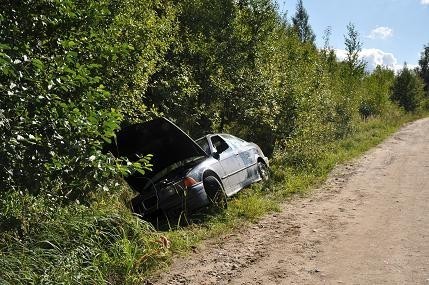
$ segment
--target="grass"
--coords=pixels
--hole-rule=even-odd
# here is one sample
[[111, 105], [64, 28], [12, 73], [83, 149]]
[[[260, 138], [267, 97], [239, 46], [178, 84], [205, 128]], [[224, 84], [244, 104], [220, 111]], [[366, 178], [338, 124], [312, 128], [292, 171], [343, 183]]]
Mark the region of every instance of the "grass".
[[142, 284], [146, 277], [158, 270], [166, 270], [173, 256], [186, 254], [196, 245], [206, 239], [223, 235], [245, 225], [256, 221], [267, 213], [279, 211], [281, 203], [293, 195], [308, 193], [315, 186], [323, 182], [331, 170], [337, 165], [359, 156], [372, 147], [380, 143], [405, 123], [416, 119], [420, 116], [407, 115], [394, 118], [374, 118], [357, 124], [355, 131], [348, 137], [330, 144], [314, 164], [299, 168], [283, 165], [280, 160], [273, 159], [272, 172], [272, 179], [264, 185], [258, 184], [246, 189], [229, 201], [228, 209], [217, 213], [199, 213], [187, 219], [188, 225], [184, 227], [173, 225], [170, 231], [157, 231], [150, 225], [133, 216], [123, 202], [124, 198], [120, 195], [98, 197], [98, 202], [88, 206], [74, 204], [63, 208], [42, 219], [37, 217], [22, 230], [17, 232], [2, 230], [0, 237], [0, 284]]

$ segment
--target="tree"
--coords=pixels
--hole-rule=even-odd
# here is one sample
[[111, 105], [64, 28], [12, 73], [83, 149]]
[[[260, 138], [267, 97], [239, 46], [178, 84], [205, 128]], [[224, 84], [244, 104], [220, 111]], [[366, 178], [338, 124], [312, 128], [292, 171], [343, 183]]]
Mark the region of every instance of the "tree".
[[297, 34], [301, 42], [314, 44], [315, 39], [315, 35], [309, 23], [309, 17], [307, 12], [303, 5], [303, 1], [299, 0], [296, 7], [296, 12], [293, 18], [292, 19], [293, 27]]
[[332, 34], [332, 28], [333, 27], [329, 26], [324, 30], [323, 37], [324, 42], [323, 51], [325, 51], [325, 52], [331, 49], [330, 44], [330, 38]]
[[420, 76], [424, 82], [425, 86], [425, 90], [428, 94], [429, 92], [429, 44], [424, 46], [424, 50], [422, 51], [420, 61], [419, 59], [419, 64], [418, 71]]
[[77, 199], [83, 200], [103, 185], [116, 174], [118, 164], [112, 164], [112, 157], [103, 154], [103, 145], [110, 141], [123, 118], [139, 106], [140, 92], [144, 88], [149, 74], [154, 72], [153, 66], [164, 49], [171, 29], [170, 12], [160, 8], [158, 1], [117, 1], [111, 0], [95, 1], [89, 0], [76, 3], [69, 1], [28, 0], [19, 2], [9, 1], [0, 12], [0, 92], [0, 140], [0, 198], [5, 192], [28, 193], [35, 196], [50, 195], [66, 201]]
[[423, 100], [424, 96], [423, 82], [419, 76], [407, 67], [406, 62], [403, 68], [397, 76], [394, 83], [392, 95], [391, 99], [408, 112], [416, 111], [420, 104]]
[[349, 23], [347, 26], [347, 35], [345, 35], [345, 45], [347, 54], [346, 57], [346, 62], [348, 69], [349, 74], [353, 76], [362, 76], [366, 65], [363, 60], [358, 57], [362, 49], [362, 43], [359, 38], [359, 33], [353, 23]]
[[332, 27], [328, 26], [324, 31], [323, 37], [324, 43], [323, 50], [322, 48], [321, 54], [324, 61], [325, 62], [329, 72], [331, 73], [335, 70], [336, 58], [335, 52], [333, 48], [330, 45], [330, 39], [332, 31]]

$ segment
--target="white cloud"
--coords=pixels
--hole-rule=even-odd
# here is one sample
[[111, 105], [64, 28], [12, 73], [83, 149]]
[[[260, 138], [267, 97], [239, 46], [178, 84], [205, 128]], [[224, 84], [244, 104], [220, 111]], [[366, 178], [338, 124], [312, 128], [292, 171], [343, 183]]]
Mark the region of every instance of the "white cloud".
[[371, 48], [373, 49], [363, 49], [360, 54], [360, 57], [367, 62], [368, 68], [368, 69], [373, 70], [378, 65], [384, 66], [390, 69], [397, 70], [398, 66], [398, 62], [393, 53], [388, 53], [383, 51], [379, 49]]
[[[403, 65], [399, 63], [393, 53], [385, 52], [379, 49], [372, 48], [370, 49], [363, 49], [359, 55], [360, 58], [367, 62], [367, 70], [372, 71], [379, 65], [386, 67], [395, 71], [402, 69]], [[340, 60], [346, 59], [347, 53], [345, 50], [339, 49], [335, 49], [336, 56]], [[407, 67], [411, 67], [410, 65]]]
[[[393, 31], [391, 28], [387, 27], [375, 27], [377, 28], [373, 29], [367, 37], [373, 39], [386, 39], [393, 36]], [[429, 0], [423, 0], [425, 1], [429, 1]]]
[[347, 55], [347, 52], [345, 50], [341, 49], [334, 49], [334, 51], [338, 60], [342, 61], [346, 59]]
[[429, 5], [429, 0], [421, 0], [420, 4], [421, 3], [423, 5]]

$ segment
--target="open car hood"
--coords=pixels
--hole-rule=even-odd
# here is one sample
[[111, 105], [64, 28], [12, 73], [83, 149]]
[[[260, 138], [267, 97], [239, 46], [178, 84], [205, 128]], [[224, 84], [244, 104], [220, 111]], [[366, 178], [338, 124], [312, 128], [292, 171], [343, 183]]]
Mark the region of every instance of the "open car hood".
[[196, 157], [207, 156], [198, 144], [176, 125], [170, 121], [164, 118], [158, 118], [147, 122], [131, 125], [124, 128], [118, 132], [116, 141], [109, 148], [110, 152], [117, 157], [126, 157], [131, 161], [136, 161], [140, 158], [148, 154], [152, 154], [151, 164], [153, 164], [151, 171], [147, 171], [144, 175], [137, 173], [127, 177], [126, 180], [134, 190], [141, 192], [145, 185], [153, 183], [154, 176], [164, 169], [176, 163]]

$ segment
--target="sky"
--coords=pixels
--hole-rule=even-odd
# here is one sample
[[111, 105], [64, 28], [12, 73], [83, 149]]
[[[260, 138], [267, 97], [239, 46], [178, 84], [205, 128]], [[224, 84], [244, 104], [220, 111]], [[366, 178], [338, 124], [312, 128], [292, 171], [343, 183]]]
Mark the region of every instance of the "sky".
[[[344, 37], [348, 23], [353, 23], [360, 34], [360, 39], [363, 45], [361, 56], [366, 60], [368, 69], [372, 70], [378, 64], [383, 65], [398, 71], [406, 61], [408, 67], [417, 66], [420, 55], [425, 45], [429, 45], [429, 0], [321, 0], [303, 0], [304, 7], [309, 15], [309, 22], [316, 35], [316, 43], [318, 47], [323, 47], [323, 34], [327, 27], [331, 26], [330, 46], [335, 49], [338, 58], [343, 59], [345, 55], [344, 46]], [[295, 13], [297, 0], [278, 0], [280, 10], [282, 13], [286, 12], [289, 20]]]

